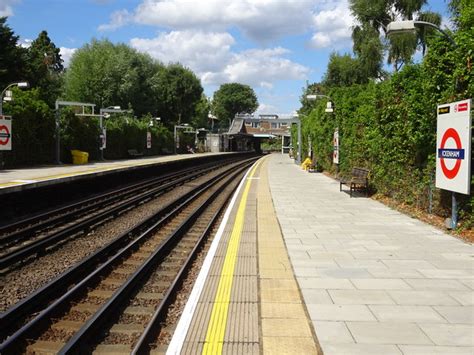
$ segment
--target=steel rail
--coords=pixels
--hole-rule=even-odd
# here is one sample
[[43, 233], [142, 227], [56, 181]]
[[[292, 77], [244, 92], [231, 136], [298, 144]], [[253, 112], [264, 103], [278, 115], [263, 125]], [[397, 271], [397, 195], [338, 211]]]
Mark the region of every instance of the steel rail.
[[[163, 296], [163, 298], [158, 305], [150, 321], [146, 327], [132, 350], [131, 354], [134, 355], [149, 353], [149, 344], [157, 337], [159, 329], [159, 321], [164, 318], [164, 313], [172, 302], [172, 296], [177, 292], [178, 288], [182, 283], [187, 271], [189, 270], [204, 242], [211, 232], [219, 217], [226, 207], [226, 203], [224, 202], [213, 216], [205, 229], [199, 238], [196, 244], [188, 256], [171, 285]], [[237, 187], [237, 184], [229, 193], [225, 200], [228, 201]]]
[[[15, 263], [23, 260], [28, 257], [42, 252], [57, 243], [66, 241], [79, 232], [85, 230], [106, 220], [110, 217], [139, 204], [150, 197], [177, 185], [181, 184], [192, 178], [188, 174], [162, 185], [152, 188], [141, 194], [130, 199], [120, 202], [115, 206], [97, 214], [92, 217], [53, 233], [45, 237], [39, 239], [21, 248], [6, 253], [0, 257], [0, 270], [8, 268]], [[192, 176], [200, 175], [202, 172], [195, 172]]]
[[[153, 216], [150, 217], [141, 224], [134, 227], [123, 233], [117, 238], [81, 262], [72, 267], [52, 281], [15, 305], [0, 315], [0, 328], [5, 335], [12, 334], [0, 346], [0, 353], [15, 353], [27, 336], [34, 336], [36, 329], [44, 327], [48, 317], [54, 313], [56, 309], [74, 297], [80, 290], [81, 286], [97, 277], [102, 270], [121, 258], [126, 252], [146, 241], [146, 235], [157, 229], [186, 205], [199, 196], [201, 191], [208, 188], [215, 181], [229, 173], [226, 171], [211, 179], [204, 185], [199, 186], [167, 205]], [[9, 328], [15, 321], [30, 316], [31, 312], [39, 313], [30, 321], [17, 330]], [[133, 240], [133, 236], [143, 229], [143, 225], [158, 218], [160, 218]], [[44, 308], [44, 304], [51, 298], [60, 294], [63, 295]], [[83, 275], [90, 272], [91, 274], [78, 283], [74, 282]], [[118, 254], [112, 255], [119, 249]]]
[[[24, 218], [0, 227], [0, 247], [17, 240], [21, 241], [30, 233], [34, 233], [37, 229], [45, 228], [59, 221], [67, 220], [68, 217], [72, 219], [79, 213], [84, 213], [93, 209], [97, 209], [97, 201], [104, 206], [124, 197], [124, 196], [133, 194], [151, 184], [157, 184], [162, 183], [188, 172], [196, 171], [196, 168], [189, 168], [176, 172], [167, 174], [163, 176], [151, 178], [110, 191], [80, 200], [48, 211]], [[214, 162], [199, 166], [199, 171], [202, 171], [218, 165]], [[10, 229], [15, 231], [8, 233]]]
[[[1, 333], [5, 335], [8, 334], [5, 328], [13, 322], [23, 318], [33, 309], [35, 305], [41, 305], [52, 295], [59, 294], [72, 284], [75, 278], [83, 272], [92, 271], [98, 264], [103, 262], [118, 249], [122, 247], [145, 228], [144, 226], [156, 223], [156, 220], [170, 214], [173, 210], [175, 205], [181, 204], [188, 199], [199, 190], [200, 186], [198, 186], [173, 201], [170, 202], [154, 214], [135, 226], [122, 233], [114, 240], [110, 242], [57, 277], [44, 286], [40, 288], [30, 295], [14, 305], [0, 315], [0, 329], [4, 329]], [[225, 173], [218, 174], [217, 177]]]
[[[211, 203], [222, 191], [227, 186], [224, 184], [213, 192], [211, 196], [192, 212], [160, 245], [147, 259], [127, 280], [112, 296], [94, 315], [83, 327], [81, 327], [59, 352], [60, 355], [75, 353], [84, 353], [90, 351], [91, 344], [90, 340], [95, 332], [100, 330], [106, 320], [113, 316], [113, 313], [128, 299], [133, 291], [142, 281], [163, 257], [168, 254], [172, 248]], [[243, 167], [229, 177], [225, 177], [230, 180], [243, 171], [247, 167]]]

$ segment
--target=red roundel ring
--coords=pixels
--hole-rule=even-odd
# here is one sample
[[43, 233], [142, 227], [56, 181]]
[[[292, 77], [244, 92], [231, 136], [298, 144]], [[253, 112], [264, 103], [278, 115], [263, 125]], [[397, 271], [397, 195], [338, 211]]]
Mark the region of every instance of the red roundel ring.
[[0, 125], [0, 134], [3, 130], [4, 131], [6, 132], [6, 136], [5, 139], [2, 139], [2, 137], [0, 137], [0, 145], [5, 145], [9, 142], [10, 134], [10, 133], [7, 126], [5, 125]]
[[[442, 138], [440, 148], [443, 149], [448, 138], [454, 139], [457, 149], [462, 149], [461, 140], [457, 131], [452, 128], [447, 129]], [[461, 160], [457, 159], [455, 164], [452, 169], [448, 169], [445, 163], [443, 158], [440, 158], [441, 167], [444, 175], [449, 179], [453, 179], [458, 174], [461, 164]]]

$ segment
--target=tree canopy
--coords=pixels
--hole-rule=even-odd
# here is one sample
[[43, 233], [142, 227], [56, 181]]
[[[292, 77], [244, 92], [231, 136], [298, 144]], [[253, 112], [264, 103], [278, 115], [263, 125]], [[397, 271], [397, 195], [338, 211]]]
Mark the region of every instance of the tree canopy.
[[250, 86], [238, 83], [227, 83], [220, 86], [220, 88], [213, 94], [212, 111], [219, 121], [232, 120], [237, 113], [253, 113], [258, 107], [258, 101], [255, 92]]
[[173, 124], [179, 122], [190, 122], [195, 112], [196, 106], [200, 100], [203, 89], [199, 80], [193, 72], [179, 64], [171, 64], [166, 66], [152, 59], [149, 55], [141, 53], [124, 44], [114, 44], [107, 40], [94, 40], [89, 44], [85, 45], [74, 53], [66, 75], [65, 86], [66, 95], [69, 99], [94, 103], [100, 107], [114, 106], [119, 105], [123, 108], [130, 108], [139, 116], [149, 114], [161, 117], [163, 123]]
[[19, 46], [18, 42], [18, 38], [6, 23], [7, 17], [0, 17], [0, 91], [9, 84], [13, 82], [24, 80], [26, 79], [26, 56], [27, 50]]
[[180, 63], [171, 64], [162, 70], [158, 71], [152, 79], [152, 86], [153, 88], [158, 112], [166, 120], [172, 123], [179, 123], [190, 122], [196, 112], [196, 107], [200, 102], [203, 89], [200, 81], [192, 71], [184, 67]]

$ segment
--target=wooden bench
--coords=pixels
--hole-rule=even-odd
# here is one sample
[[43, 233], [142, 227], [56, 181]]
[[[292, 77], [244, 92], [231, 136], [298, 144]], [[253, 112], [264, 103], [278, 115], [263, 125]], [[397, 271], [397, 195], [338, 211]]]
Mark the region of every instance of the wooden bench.
[[370, 171], [364, 168], [354, 167], [351, 173], [351, 177], [348, 179], [340, 178], [340, 191], [342, 191], [342, 184], [349, 185], [350, 189], [350, 195], [352, 198], [352, 192], [356, 190], [360, 190], [365, 189], [367, 198], [368, 196], [368, 178]]
[[143, 156], [143, 153], [139, 153], [136, 149], [130, 149], [127, 151], [130, 157], [138, 157]]

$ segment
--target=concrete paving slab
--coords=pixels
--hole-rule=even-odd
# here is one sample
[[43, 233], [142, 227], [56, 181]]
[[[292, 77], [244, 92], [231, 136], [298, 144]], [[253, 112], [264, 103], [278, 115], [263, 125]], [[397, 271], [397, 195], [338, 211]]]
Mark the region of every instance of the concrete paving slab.
[[386, 291], [380, 290], [328, 290], [330, 296], [335, 304], [358, 304], [375, 305], [379, 304], [384, 305], [394, 305], [395, 303]]
[[329, 295], [327, 290], [309, 289], [300, 289], [306, 304], [332, 304], [334, 303]]
[[347, 322], [347, 325], [350, 331], [357, 343], [368, 344], [411, 344], [430, 345], [435, 344], [425, 334], [419, 326], [413, 323], [393, 322]]
[[427, 306], [415, 306], [373, 305], [369, 305], [369, 308], [379, 321], [384, 322], [425, 322], [446, 323], [445, 319], [431, 307]]
[[329, 268], [319, 269], [319, 277], [324, 278], [334, 278], [338, 279], [339, 278], [343, 279], [366, 278], [370, 278], [373, 276], [368, 273], [366, 269], [354, 267], [347, 267], [333, 268], [327, 267]]
[[346, 325], [345, 322], [327, 321], [313, 321], [314, 327], [318, 335], [318, 340], [323, 343], [345, 343], [354, 344], [355, 342]]
[[461, 305], [466, 306], [470, 306], [474, 305], [474, 293], [472, 292], [466, 292], [460, 291], [458, 292], [448, 292], [449, 295], [458, 301]]
[[351, 305], [329, 304], [307, 304], [308, 311], [312, 320], [341, 321], [375, 321], [376, 319], [367, 306], [363, 305]]
[[353, 284], [347, 279], [318, 278], [317, 277], [311, 278], [306, 278], [300, 277], [302, 278], [297, 278], [301, 289], [354, 289]]
[[[454, 348], [453, 353], [473, 350], [466, 339], [473, 322], [471, 317], [474, 298], [473, 250], [472, 246], [420, 221], [397, 212], [376, 201], [360, 196], [351, 199], [347, 193], [340, 193], [338, 182], [323, 174], [307, 174], [285, 156], [273, 155], [269, 165], [272, 196], [287, 247], [295, 252], [289, 255], [305, 302], [325, 354], [400, 354], [404, 351], [418, 354], [441, 353], [447, 349], [447, 335], [440, 335], [442, 331], [448, 334], [457, 330], [458, 337], [452, 337], [448, 346]], [[306, 252], [311, 259], [300, 259], [301, 252]], [[352, 338], [351, 343], [344, 329], [348, 329]]]
[[468, 325], [462, 324], [443, 324], [423, 323], [419, 325], [423, 332], [432, 340], [434, 344], [438, 345], [449, 346], [467, 346], [474, 347], [474, 328], [472, 324]]
[[446, 319], [449, 323], [462, 324], [474, 324], [474, 306], [434, 306], [433, 308]]
[[355, 286], [358, 289], [371, 290], [369, 289], [390, 290], [399, 290], [412, 289], [404, 280], [400, 279], [383, 279], [371, 278], [369, 279], [351, 279], [351, 281]]
[[441, 291], [398, 291], [389, 291], [390, 297], [394, 299], [397, 304], [402, 305], [427, 305], [431, 306], [440, 305], [461, 305], [455, 299], [446, 293]]
[[450, 290], [465, 291], [470, 289], [461, 282], [457, 280], [449, 280], [441, 279], [443, 280], [435, 279], [404, 279], [405, 282], [410, 285], [413, 289], [418, 290]]
[[330, 342], [321, 342], [324, 350], [324, 355], [378, 355], [382, 354], [387, 355], [401, 355], [402, 353], [397, 346], [393, 345], [354, 344], [337, 344]]
[[474, 349], [470, 347], [462, 347], [454, 346], [456, 347], [434, 346], [428, 346], [406, 345], [400, 345], [399, 347], [402, 351], [404, 355], [422, 355], [443, 354], [470, 355], [474, 354]]

